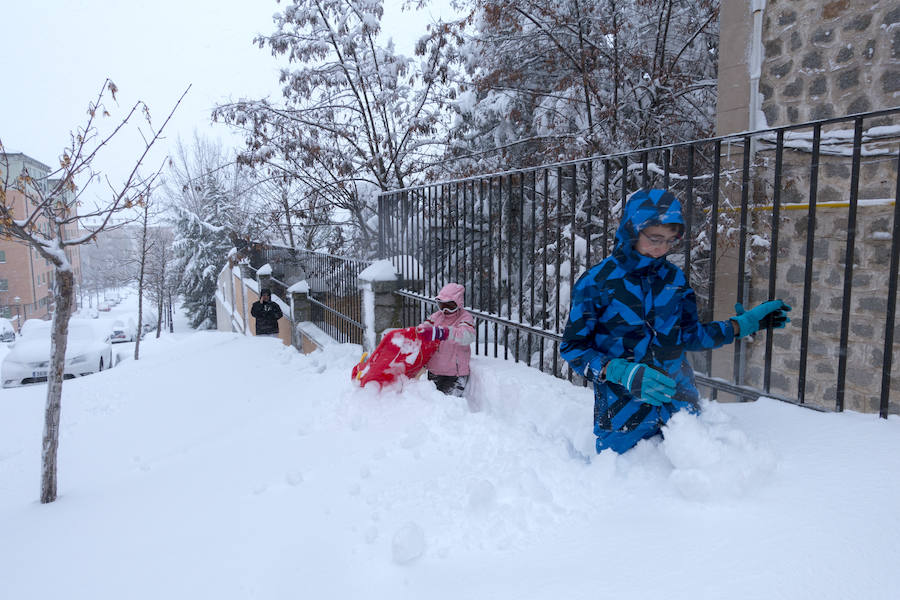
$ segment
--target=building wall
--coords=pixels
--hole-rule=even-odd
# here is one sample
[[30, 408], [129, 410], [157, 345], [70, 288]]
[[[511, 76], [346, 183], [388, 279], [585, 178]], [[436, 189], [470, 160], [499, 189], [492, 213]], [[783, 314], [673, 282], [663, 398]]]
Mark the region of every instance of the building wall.
[[894, 107], [900, 103], [900, 0], [757, 0], [755, 7], [752, 0], [723, 0], [720, 9], [720, 49], [718, 82], [717, 133], [723, 135], [763, 127], [764, 123], [754, 123], [750, 117], [751, 61], [753, 45], [753, 8], [762, 8], [761, 38], [756, 41], [762, 52], [762, 63], [759, 75], [759, 89], [762, 111], [769, 127], [791, 124]]
[[893, 107], [900, 102], [900, 1], [896, 0], [767, 0], [763, 26], [764, 64], [759, 89], [763, 96], [763, 111], [770, 126], [791, 124]]
[[[18, 316], [23, 320], [27, 318], [47, 318], [51, 304], [50, 294], [53, 278], [53, 269], [29, 245], [10, 239], [0, 238], [0, 250], [5, 256], [5, 262], [0, 263], [0, 279], [6, 282], [6, 291], [0, 291], [0, 312], [14, 317]], [[8, 167], [10, 180], [15, 179], [26, 169], [31, 176], [39, 179], [45, 178], [49, 171], [49, 167], [23, 154], [7, 154], [4, 161], [0, 163], [0, 169]], [[13, 214], [20, 217], [26, 215], [26, 199], [22, 193], [10, 190], [7, 196], [7, 202], [13, 209]], [[46, 186], [46, 181], [39, 181], [38, 185]], [[0, 177], [7, 177], [4, 172]]]
[[[892, 108], [900, 103], [900, 0], [723, 0], [720, 13], [721, 25], [718, 135]], [[888, 264], [897, 176], [898, 139], [881, 139], [864, 148], [860, 170], [859, 205], [850, 314], [845, 408], [869, 412], [878, 411], [887, 299]], [[819, 156], [816, 200], [817, 208], [810, 307], [806, 401], [827, 408], [835, 408], [840, 329], [852, 162], [849, 158], [852, 143]], [[794, 306], [791, 325], [775, 335], [771, 392], [795, 398], [798, 389], [808, 205], [810, 198], [811, 153], [800, 144], [785, 151], [780, 202], [794, 205], [781, 213], [776, 293]], [[773, 151], [761, 143], [753, 148], [751, 202], [761, 208], [771, 204], [774, 197]], [[765, 335], [744, 343], [747, 351], [743, 383], [762, 388]], [[767, 299], [769, 276], [767, 252], [750, 259], [749, 304]], [[761, 50], [757, 98], [765, 121], [750, 118], [753, 47]], [[719, 289], [735, 289], [736, 256], [733, 249], [721, 257]], [[717, 376], [729, 377], [732, 355], [723, 351], [719, 356]], [[752, 231], [772, 240], [771, 225], [764, 219], [754, 218]], [[890, 412], [900, 411], [900, 380], [892, 379]], [[892, 124], [892, 118], [865, 119], [864, 130]], [[838, 129], [853, 131], [853, 121], [823, 127], [825, 137]], [[739, 191], [723, 185], [722, 195], [736, 205]], [[759, 34], [754, 41], [753, 9], [760, 10]], [[893, 344], [894, 365], [900, 353], [900, 346]], [[730, 155], [731, 167], [738, 165], [740, 156]], [[722, 298], [725, 305], [736, 299]], [[770, 213], [761, 209], [756, 217]], [[798, 132], [809, 135], [810, 127]]]

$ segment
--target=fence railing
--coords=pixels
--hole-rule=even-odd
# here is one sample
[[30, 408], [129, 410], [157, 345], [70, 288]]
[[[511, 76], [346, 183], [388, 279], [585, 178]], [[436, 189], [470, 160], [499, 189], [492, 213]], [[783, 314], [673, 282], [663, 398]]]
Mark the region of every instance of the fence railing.
[[575, 278], [589, 266], [609, 256], [626, 198], [641, 187], [667, 187], [683, 200], [687, 245], [669, 260], [681, 266], [696, 291], [703, 320], [731, 317], [735, 301], [755, 303], [780, 296], [795, 308], [791, 326], [736, 343], [730, 348], [691, 356], [701, 385], [746, 399], [763, 395], [813, 407], [897, 413], [900, 379], [891, 372], [899, 350], [894, 343], [900, 230], [898, 163], [900, 159], [898, 108], [698, 141], [687, 142], [436, 183], [384, 193], [379, 198], [379, 256], [400, 258], [405, 272], [422, 271], [423, 284], [403, 291], [406, 325], [421, 319], [440, 286], [454, 280], [468, 287], [466, 303], [478, 322], [477, 352], [513, 358], [572, 381], [574, 375], [558, 354]]
[[337, 256], [319, 252], [265, 244], [253, 243], [248, 245], [251, 265], [257, 269], [267, 263], [271, 265], [275, 292], [283, 294], [288, 287], [297, 281], [306, 280], [309, 286], [310, 321], [335, 340], [344, 343], [361, 343], [365, 329], [362, 316], [362, 294], [357, 285], [357, 275], [371, 263], [366, 260]]

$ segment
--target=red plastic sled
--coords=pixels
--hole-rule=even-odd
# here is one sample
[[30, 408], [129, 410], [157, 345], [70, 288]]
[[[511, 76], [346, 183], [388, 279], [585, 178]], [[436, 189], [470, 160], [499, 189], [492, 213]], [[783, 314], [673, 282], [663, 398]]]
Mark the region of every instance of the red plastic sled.
[[392, 383], [401, 375], [410, 378], [415, 378], [425, 366], [438, 347], [440, 342], [419, 340], [416, 335], [415, 326], [392, 331], [386, 334], [373, 352], [369, 356], [364, 355], [360, 363], [354, 366], [351, 374], [353, 381], [362, 387], [373, 381], [382, 386]]

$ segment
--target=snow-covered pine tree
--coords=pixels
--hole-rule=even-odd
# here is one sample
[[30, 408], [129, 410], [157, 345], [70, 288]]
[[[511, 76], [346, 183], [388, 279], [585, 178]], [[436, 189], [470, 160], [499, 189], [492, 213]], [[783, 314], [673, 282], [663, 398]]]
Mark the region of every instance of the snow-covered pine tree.
[[227, 253], [235, 244], [233, 236], [234, 230], [228, 226], [233, 208], [233, 200], [213, 174], [208, 174], [194, 184], [193, 193], [194, 207], [173, 204], [174, 215], [172, 222], [174, 233], [174, 262], [175, 272], [180, 274], [180, 291], [184, 307], [193, 328], [207, 329], [215, 327], [215, 297], [217, 277], [225, 263]]

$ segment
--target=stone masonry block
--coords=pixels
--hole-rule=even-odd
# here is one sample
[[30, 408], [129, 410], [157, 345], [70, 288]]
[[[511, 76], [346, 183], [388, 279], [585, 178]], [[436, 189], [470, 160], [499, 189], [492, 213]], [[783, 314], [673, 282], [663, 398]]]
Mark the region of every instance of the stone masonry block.
[[871, 110], [871, 104], [868, 98], [864, 96], [859, 96], [848, 105], [847, 110], [848, 114], [855, 114], [860, 113], [867, 112]]
[[900, 70], [891, 69], [883, 73], [881, 77], [882, 90], [886, 93], [892, 93], [900, 90]]
[[788, 283], [797, 284], [802, 285], [804, 281], [805, 275], [805, 267], [801, 265], [797, 264], [793, 264], [788, 267], [786, 278]]
[[855, 67], [842, 72], [838, 76], [838, 86], [840, 90], [845, 90], [859, 85], [859, 69]]
[[783, 374], [773, 369], [770, 380], [772, 388], [783, 390], [790, 390], [792, 386], [791, 385], [791, 380]]
[[842, 180], [848, 179], [851, 175], [851, 171], [850, 167], [846, 161], [823, 160], [822, 171], [827, 178], [836, 178]]
[[810, 119], [813, 120], [828, 119], [835, 116], [835, 111], [833, 105], [829, 103], [825, 103], [814, 106], [810, 111]]
[[843, 27], [843, 31], [850, 31], [861, 32], [866, 30], [872, 22], [872, 13], [863, 13], [856, 16], [847, 21]]
[[782, 96], [790, 98], [795, 98], [800, 96], [803, 92], [804, 83], [802, 79], [798, 78], [791, 83], [785, 86], [782, 91]]
[[809, 94], [813, 96], [818, 96], [827, 93], [827, 78], [824, 76], [820, 76], [813, 79], [811, 84], [809, 88]]
[[883, 26], [887, 27], [896, 23], [900, 22], [900, 5], [886, 14], [882, 22]]
[[785, 10], [780, 13], [778, 20], [778, 25], [783, 26], [792, 24], [796, 22], [797, 18], [797, 13], [792, 10]]
[[769, 70], [770, 75], [776, 79], [780, 79], [784, 77], [789, 73], [790, 73], [793, 67], [793, 60], [789, 60], [782, 64], [775, 66], [770, 67]]
[[821, 318], [813, 321], [812, 323], [812, 327], [817, 333], [834, 335], [838, 335], [840, 331], [840, 321], [832, 319]]
[[845, 46], [840, 49], [837, 54], [835, 59], [837, 63], [845, 63], [853, 58], [854, 54], [852, 46]]
[[875, 329], [871, 322], [857, 320], [851, 320], [850, 330], [853, 336], [864, 339], [872, 339], [875, 335]]
[[887, 311], [887, 298], [884, 296], [870, 296], [872, 295], [858, 297], [857, 304], [857, 309], [877, 315], [884, 315]]
[[817, 51], [813, 51], [804, 55], [801, 64], [801, 68], [809, 70], [816, 70], [822, 68], [823, 64], [823, 60], [821, 52]]
[[873, 39], [867, 42], [864, 48], [863, 55], [866, 60], [871, 61], [873, 60], [877, 51], [877, 40]]
[[850, 0], [833, 0], [833, 1], [825, 3], [823, 7], [822, 14], [823, 19], [828, 20], [836, 19], [844, 13], [850, 7]]
[[826, 45], [833, 42], [835, 38], [833, 29], [829, 28], [820, 28], [814, 32], [810, 39], [813, 44], [820, 45]]
[[829, 375], [833, 375], [837, 372], [834, 363], [824, 361], [816, 361], [815, 367], [814, 371], [818, 374]]
[[843, 198], [843, 192], [831, 185], [825, 185], [819, 187], [817, 199], [818, 202], [840, 202]]

